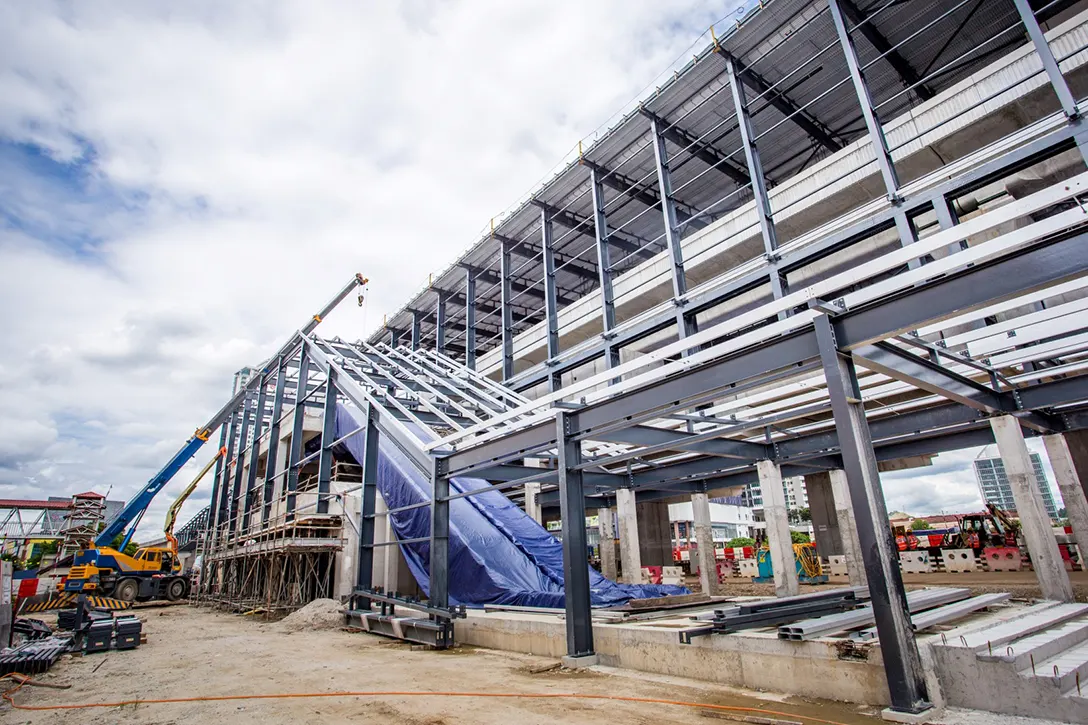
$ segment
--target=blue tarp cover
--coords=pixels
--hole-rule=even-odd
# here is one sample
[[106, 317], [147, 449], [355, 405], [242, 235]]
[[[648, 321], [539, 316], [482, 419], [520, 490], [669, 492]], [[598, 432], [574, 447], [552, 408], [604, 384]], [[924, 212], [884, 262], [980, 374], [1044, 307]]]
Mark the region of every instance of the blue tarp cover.
[[[498, 604], [563, 608], [564, 602], [563, 555], [561, 542], [499, 492], [494, 490], [450, 501], [450, 602], [471, 605]], [[381, 435], [379, 447], [378, 491], [390, 510], [430, 500], [431, 484], [393, 443]], [[593, 606], [616, 606], [635, 598], [649, 598], [690, 593], [684, 586], [628, 585], [610, 581], [590, 567], [591, 599]], [[423, 507], [391, 514], [393, 532], [400, 541], [430, 535], [430, 507]], [[411, 572], [424, 592], [429, 592], [429, 543], [400, 544]], [[336, 435], [337, 439], [365, 424], [365, 415], [355, 408], [341, 405], [337, 409]], [[473, 478], [453, 478], [450, 482], [451, 494], [490, 487], [486, 481]], [[343, 446], [358, 461], [362, 462], [366, 436], [361, 431], [343, 441]]]

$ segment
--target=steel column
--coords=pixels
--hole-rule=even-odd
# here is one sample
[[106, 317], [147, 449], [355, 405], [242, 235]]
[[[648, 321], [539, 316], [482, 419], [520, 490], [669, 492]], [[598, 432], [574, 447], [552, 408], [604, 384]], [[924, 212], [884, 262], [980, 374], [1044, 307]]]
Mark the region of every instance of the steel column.
[[255, 412], [253, 434], [253, 441], [250, 447], [249, 466], [245, 489], [245, 500], [243, 508], [241, 531], [247, 531], [249, 527], [257, 478], [257, 466], [259, 461], [260, 445], [260, 437], [262, 429], [267, 398], [266, 389], [268, 382], [268, 375], [266, 371], [261, 372], [262, 379], [259, 385]]
[[282, 413], [286, 381], [286, 357], [282, 356], [278, 359], [271, 423], [269, 434], [269, 448], [266, 460], [266, 470], [263, 490], [261, 523], [267, 522], [271, 516], [272, 500], [275, 488], [280, 440], [280, 420]]
[[411, 340], [411, 349], [415, 351], [419, 350], [421, 339], [421, 324], [422, 314], [417, 310], [412, 310], [412, 317]]
[[[753, 194], [768, 266], [768, 277], [774, 299], [779, 299], [788, 293], [784, 278], [778, 271], [778, 241], [759, 151], [755, 143], [755, 134], [749, 111], [744, 88], [732, 59], [726, 58], [726, 73], [729, 79], [739, 132], [751, 180], [750, 184]], [[779, 317], [785, 317], [784, 311]]]
[[512, 265], [510, 244], [500, 241], [501, 249], [500, 274], [501, 278], [501, 319], [502, 349], [502, 377], [503, 381], [510, 379], [514, 374], [513, 357], [513, 339], [514, 335], [512, 318], [511, 299], [513, 294], [511, 281]]
[[1013, 0], [1014, 4], [1037, 53], [1040, 58], [1045, 71], [1061, 105], [1063, 111], [1068, 118], [1073, 119], [1080, 117], [1080, 112], [1066, 80], [1048, 43], [1028, 0]]
[[336, 440], [335, 429], [337, 409], [337, 390], [335, 382], [336, 373], [330, 368], [325, 386], [325, 396], [318, 468], [318, 481], [316, 514], [327, 514], [329, 509], [328, 502], [330, 491], [333, 459], [332, 450], [332, 443]]
[[[902, 246], [910, 245], [915, 239], [915, 232], [908, 218], [901, 208], [903, 200], [899, 192], [899, 182], [881, 122], [876, 115], [870, 93], [862, 71], [853, 40], [848, 31], [839, 0], [828, 0], [829, 8], [855, 91], [866, 125], [871, 146], [886, 189], [887, 197], [895, 209], [894, 219]], [[912, 260], [908, 266], [912, 269], [920, 265], [918, 260]]]
[[[379, 455], [379, 432], [377, 424], [378, 408], [369, 405], [366, 412], [367, 418], [365, 433], [364, 456], [362, 462], [362, 473], [361, 508], [359, 526], [358, 558], [356, 588], [371, 588], [373, 581], [373, 546], [375, 537], [377, 500], [376, 492], [378, 477]], [[368, 601], [364, 606], [370, 606]]]
[[228, 526], [230, 530], [239, 531], [240, 520], [238, 520], [239, 504], [243, 475], [243, 459], [250, 428], [252, 391], [246, 393], [243, 403], [243, 413], [239, 432], [238, 451], [235, 462], [234, 477], [231, 493]]
[[[541, 212], [542, 246], [542, 255], [545, 272], [544, 285], [545, 297], [547, 360], [554, 360], [559, 354], [558, 312], [556, 296], [556, 273], [554, 255], [553, 223], [550, 210], [542, 207]], [[553, 392], [561, 387], [561, 376], [558, 372], [549, 374], [549, 389]]]
[[[221, 479], [226, 461], [224, 456], [219, 456], [216, 460], [213, 482], [205, 534], [205, 544], [206, 550], [210, 549], [211, 542], [213, 533], [216, 529], [218, 517], [218, 503], [221, 490]], [[227, 443], [227, 424], [222, 424], [220, 428], [219, 450], [223, 450]]]
[[613, 335], [612, 331], [615, 326], [615, 313], [608, 225], [604, 207], [603, 187], [596, 171], [590, 168], [590, 176], [599, 274], [602, 309], [602, 323], [606, 365], [611, 369], [619, 364], [618, 350], [612, 344]]
[[285, 488], [286, 497], [285, 516], [287, 521], [293, 520], [294, 516], [299, 473], [299, 461], [302, 457], [305, 411], [303, 399], [306, 396], [310, 364], [309, 345], [303, 345], [300, 352], [298, 380], [295, 392], [295, 404]]
[[230, 464], [234, 457], [239, 419], [237, 408], [231, 414], [226, 441], [226, 453], [222, 460], [223, 464], [221, 470], [222, 477], [219, 487], [219, 501], [215, 508], [214, 527], [217, 534], [223, 529], [226, 523], [226, 514], [229, 509], [229, 492]]
[[929, 708], [921, 660], [915, 639], [900, 571], [897, 564], [897, 551], [890, 528], [868, 424], [854, 366], [850, 355], [840, 351], [832, 321], [827, 315], [819, 315], [814, 323], [837, 432], [861, 548], [893, 709], [902, 712], [919, 713]]
[[684, 307], [686, 303], [687, 286], [680, 235], [678, 231], [679, 222], [672, 190], [668, 151], [665, 138], [661, 135], [657, 119], [651, 118], [650, 123], [665, 231], [666, 243], [670, 258], [678, 334], [681, 338], [698, 331], [695, 317], [684, 314]]
[[472, 270], [466, 268], [465, 313], [465, 366], [474, 371], [476, 367], [476, 281]]
[[431, 474], [432, 492], [429, 574], [429, 606], [436, 608], [447, 608], [449, 603], [449, 492], [448, 463], [446, 459], [436, 456], [432, 461], [432, 470]]
[[591, 603], [583, 486], [581, 442], [572, 438], [571, 413], [559, 409], [556, 413], [558, 464], [564, 571], [567, 653], [569, 657], [592, 656], [594, 651], [591, 615]]
[[436, 308], [436, 319], [435, 342], [437, 352], [444, 354], [445, 347], [446, 307], [446, 297], [444, 293], [439, 292]]

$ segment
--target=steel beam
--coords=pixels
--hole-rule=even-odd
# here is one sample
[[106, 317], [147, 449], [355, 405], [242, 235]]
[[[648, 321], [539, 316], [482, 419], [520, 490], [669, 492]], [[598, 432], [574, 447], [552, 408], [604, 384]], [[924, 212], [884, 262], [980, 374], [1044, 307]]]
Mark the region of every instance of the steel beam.
[[305, 412], [305, 407], [300, 403], [307, 389], [310, 366], [310, 347], [304, 343], [299, 354], [299, 367], [293, 416], [292, 434], [289, 447], [289, 455], [285, 486], [286, 501], [285, 510], [285, 520], [293, 521], [296, 504], [296, 494], [299, 477], [299, 462], [302, 456]]
[[572, 437], [571, 413], [559, 409], [556, 414], [556, 428], [561, 518], [564, 574], [567, 651], [569, 657], [580, 657], [592, 655], [594, 651], [591, 611], [589, 568], [586, 556], [587, 546], [582, 473], [580, 469], [582, 461], [581, 443]]
[[609, 343], [616, 323], [612, 277], [612, 266], [610, 252], [610, 238], [604, 206], [603, 190], [598, 173], [590, 168], [591, 193], [594, 212], [594, 225], [600, 282], [603, 337], [605, 344], [605, 359], [608, 369], [619, 365], [618, 349]]
[[432, 485], [431, 530], [429, 540], [429, 583], [428, 600], [431, 607], [444, 609], [449, 607], [449, 532], [450, 528], [449, 511], [449, 493], [450, 489], [446, 459], [439, 457], [434, 457], [432, 463], [431, 481]]
[[830, 318], [820, 314], [814, 323], [840, 445], [863, 556], [867, 582], [877, 626], [893, 710], [910, 713], [919, 713], [929, 708], [922, 664], [910, 619], [910, 614], [897, 559], [896, 546], [887, 522], [888, 517], [862, 397], [851, 357], [842, 351]]
[[465, 269], [465, 276], [465, 356], [465, 366], [471, 370], [475, 370], [477, 353], [476, 344], [476, 313], [477, 309], [476, 294], [476, 281], [472, 269]]
[[502, 377], [503, 381], [507, 380], [512, 377], [514, 372], [513, 343], [514, 332], [511, 314], [511, 300], [513, 293], [511, 276], [512, 272], [510, 245], [500, 241], [501, 253], [500, 267], [501, 271], [501, 335], [502, 357]]
[[421, 322], [424, 314], [417, 310], [412, 310], [412, 316], [411, 339], [411, 349], [414, 351], [419, 350], [421, 342]]
[[709, 166], [719, 171], [741, 186], [751, 183], [747, 172], [730, 160], [728, 155], [683, 129], [671, 123], [667, 119], [640, 106], [640, 112], [649, 119], [656, 122], [663, 137], [677, 145], [693, 156]]
[[238, 518], [239, 506], [243, 476], [243, 459], [252, 418], [251, 411], [252, 391], [248, 391], [243, 401], [243, 413], [239, 433], [238, 452], [234, 462], [235, 468], [229, 510], [228, 526], [237, 532], [240, 522]]
[[851, 0], [838, 0], [842, 10], [849, 16], [856, 26], [855, 30], [860, 31], [878, 53], [882, 55], [884, 59], [900, 78], [905, 87], [914, 86], [913, 90], [917, 96], [923, 100], [929, 100], [935, 96], [935, 92], [927, 85], [921, 82], [921, 78], [911, 64], [893, 46], [884, 36], [875, 25], [874, 20], [869, 20]]
[[[540, 209], [546, 209], [551, 212], [553, 221], [562, 225], [569, 229], [585, 236], [596, 237], [596, 232], [594, 220], [564, 209], [559, 209], [540, 200], [532, 200]], [[643, 259], [652, 259], [661, 249], [661, 245], [652, 245], [646, 240], [627, 233], [613, 232], [609, 236], [610, 244], [625, 252]], [[571, 302], [560, 299], [561, 303], [565, 305]]]

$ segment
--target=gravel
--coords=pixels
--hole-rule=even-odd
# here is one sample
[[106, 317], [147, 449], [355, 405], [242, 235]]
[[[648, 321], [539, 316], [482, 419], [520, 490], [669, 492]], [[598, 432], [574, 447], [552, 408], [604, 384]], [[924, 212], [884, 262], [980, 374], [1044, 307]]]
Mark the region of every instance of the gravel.
[[317, 599], [292, 613], [282, 620], [281, 624], [284, 629], [290, 632], [340, 629], [344, 625], [343, 606], [340, 602], [330, 599]]

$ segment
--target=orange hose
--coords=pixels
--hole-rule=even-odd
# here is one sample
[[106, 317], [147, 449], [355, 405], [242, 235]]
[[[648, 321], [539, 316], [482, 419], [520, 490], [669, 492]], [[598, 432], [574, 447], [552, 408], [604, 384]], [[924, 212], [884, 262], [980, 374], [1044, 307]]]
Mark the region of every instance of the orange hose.
[[[34, 711], [69, 710], [97, 708], [110, 708], [133, 705], [303, 698], [360, 697], [451, 697], [537, 699], [570, 699], [616, 701], [649, 704], [659, 704], [731, 712], [744, 712], [795, 718], [822, 725], [848, 725], [838, 722], [809, 716], [758, 708], [722, 705], [655, 698], [581, 693], [518, 693], [462, 692], [376, 691], [351, 691], [320, 693], [284, 693], [186, 697], [149, 699], [138, 699], [101, 703], [86, 703], [40, 706], [18, 705], [12, 697], [24, 684], [35, 684], [30, 678], [15, 673], [18, 684], [1, 695], [14, 709]], [[0, 679], [11, 678], [11, 675], [3, 675]]]

